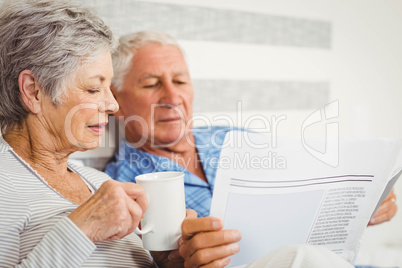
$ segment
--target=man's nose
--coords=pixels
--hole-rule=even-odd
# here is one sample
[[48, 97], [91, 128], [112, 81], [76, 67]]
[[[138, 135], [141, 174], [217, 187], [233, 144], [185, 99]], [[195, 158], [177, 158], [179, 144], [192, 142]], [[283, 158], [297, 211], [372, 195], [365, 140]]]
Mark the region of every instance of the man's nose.
[[163, 84], [163, 91], [162, 96], [160, 99], [159, 105], [160, 104], [166, 104], [174, 106], [178, 106], [182, 104], [182, 97], [181, 99], [180, 91], [174, 83], [170, 82]]

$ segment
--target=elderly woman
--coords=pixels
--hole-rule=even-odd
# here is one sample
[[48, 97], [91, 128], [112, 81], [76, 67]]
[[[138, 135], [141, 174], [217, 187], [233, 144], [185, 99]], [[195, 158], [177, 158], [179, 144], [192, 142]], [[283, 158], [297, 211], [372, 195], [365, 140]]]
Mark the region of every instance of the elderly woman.
[[183, 260], [177, 251], [155, 253], [154, 258], [142, 247], [141, 239], [133, 233], [148, 206], [143, 189], [133, 183], [122, 183], [112, 180], [105, 174], [89, 168], [77, 167], [67, 162], [70, 153], [96, 148], [108, 122], [108, 115], [117, 111], [118, 106], [109, 88], [113, 74], [111, 53], [115, 47], [115, 40], [110, 30], [97, 15], [73, 2], [57, 0], [6, 0], [0, 7], [0, 124], [3, 137], [0, 137], [0, 267], [126, 267], [155, 267], [154, 259], [160, 266], [180, 266], [185, 262], [193, 267], [208, 263], [221, 267], [228, 263], [228, 257], [239, 250], [235, 243], [241, 238], [237, 231], [222, 231], [223, 224], [219, 219], [207, 218], [199, 222], [193, 210], [183, 224], [183, 236], [180, 241]]

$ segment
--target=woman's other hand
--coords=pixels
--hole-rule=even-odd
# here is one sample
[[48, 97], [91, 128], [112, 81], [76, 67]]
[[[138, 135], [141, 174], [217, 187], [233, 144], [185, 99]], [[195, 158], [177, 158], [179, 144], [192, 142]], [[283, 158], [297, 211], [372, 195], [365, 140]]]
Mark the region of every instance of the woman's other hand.
[[133, 232], [138, 225], [146, 210], [148, 205], [145, 192], [141, 186], [133, 183], [123, 183], [112, 180], [103, 183], [99, 190], [88, 200], [71, 213], [68, 217], [94, 242], [120, 239]]

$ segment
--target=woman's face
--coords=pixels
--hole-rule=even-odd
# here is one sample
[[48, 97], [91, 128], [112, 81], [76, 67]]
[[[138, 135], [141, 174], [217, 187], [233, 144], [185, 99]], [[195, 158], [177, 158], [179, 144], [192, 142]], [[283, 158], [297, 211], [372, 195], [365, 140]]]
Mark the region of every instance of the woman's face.
[[118, 105], [110, 90], [110, 86], [113, 75], [111, 56], [109, 52], [105, 52], [99, 56], [97, 60], [82, 67], [67, 87], [66, 93], [62, 97], [62, 102], [56, 106], [51, 102], [50, 98], [45, 98], [43, 105], [43, 114], [42, 118], [46, 131], [51, 134], [51, 139], [56, 150], [67, 148], [81, 151], [98, 147], [100, 143], [100, 138], [105, 131], [105, 127], [108, 122], [108, 115], [118, 110]]

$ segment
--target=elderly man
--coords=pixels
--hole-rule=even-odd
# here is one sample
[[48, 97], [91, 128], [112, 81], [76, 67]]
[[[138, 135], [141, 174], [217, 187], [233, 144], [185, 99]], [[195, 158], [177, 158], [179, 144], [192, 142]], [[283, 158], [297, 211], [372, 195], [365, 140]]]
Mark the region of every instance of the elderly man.
[[[121, 110], [115, 116], [122, 116], [125, 120], [125, 134], [126, 140], [122, 141], [119, 152], [114, 162], [109, 163], [105, 171], [113, 178], [120, 181], [133, 181], [136, 176], [145, 173], [163, 171], [180, 171], [185, 172], [185, 180], [186, 202], [187, 207], [196, 210], [199, 217], [208, 216], [210, 208], [216, 172], [216, 165], [212, 165], [219, 156], [224, 137], [229, 128], [217, 127], [206, 129], [192, 127], [192, 112], [193, 88], [188, 68], [183, 54], [176, 41], [171, 37], [163, 33], [150, 31], [129, 34], [120, 38], [120, 45], [113, 57], [115, 75], [112, 88]], [[370, 222], [370, 224], [377, 224], [391, 219], [396, 214], [395, 196], [392, 191]]]
[[120, 40], [120, 46], [113, 59], [114, 63], [115, 76], [112, 89], [121, 108], [116, 116], [125, 116], [125, 134], [126, 140], [122, 142], [116, 161], [111, 163], [107, 167], [106, 172], [114, 178], [120, 181], [134, 181], [135, 176], [145, 173], [159, 171], [180, 171], [185, 173], [186, 206], [197, 211], [199, 217], [208, 216], [211, 204], [216, 168], [210, 163], [219, 157], [220, 148], [228, 128], [215, 127], [211, 129], [192, 129], [192, 113], [193, 89], [188, 68], [182, 52], [175, 40], [166, 34], [154, 32], [141, 32], [124, 36]]

